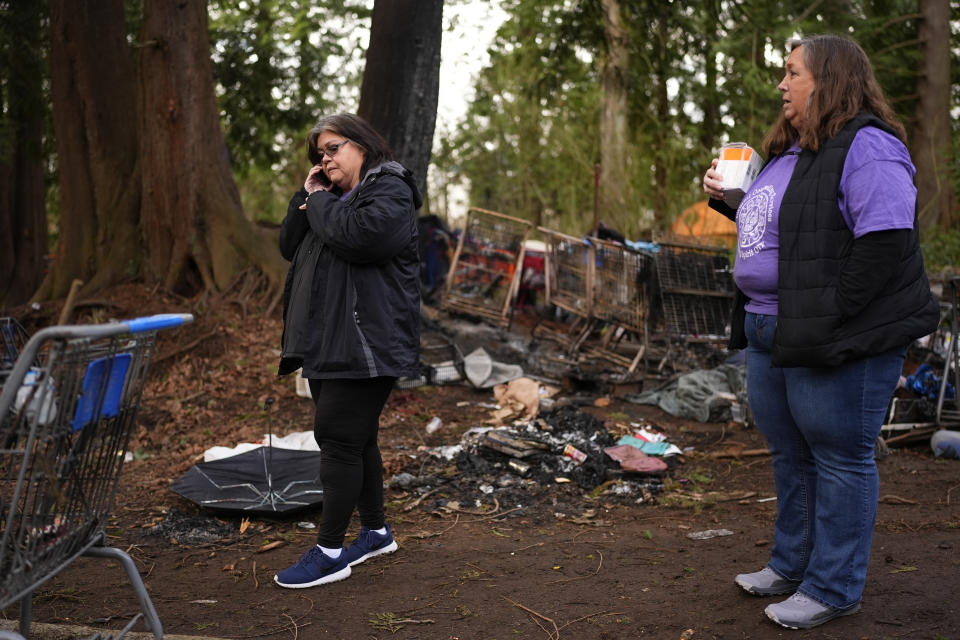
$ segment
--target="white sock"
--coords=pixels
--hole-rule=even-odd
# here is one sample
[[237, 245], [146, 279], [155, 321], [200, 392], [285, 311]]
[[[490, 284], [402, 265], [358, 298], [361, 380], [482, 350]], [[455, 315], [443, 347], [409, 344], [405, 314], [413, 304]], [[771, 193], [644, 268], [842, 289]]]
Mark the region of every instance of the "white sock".
[[378, 534], [379, 535], [386, 535], [387, 531], [386, 526], [376, 530], [371, 530], [374, 532]]
[[327, 548], [317, 544], [317, 547], [321, 549], [324, 554], [333, 559], [338, 559], [342, 551], [342, 548]]

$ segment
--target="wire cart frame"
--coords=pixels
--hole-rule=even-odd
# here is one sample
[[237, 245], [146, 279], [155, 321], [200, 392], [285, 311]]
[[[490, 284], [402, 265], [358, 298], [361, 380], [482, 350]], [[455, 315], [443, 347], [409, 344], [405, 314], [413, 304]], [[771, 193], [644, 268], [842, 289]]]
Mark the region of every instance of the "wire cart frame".
[[660, 250], [654, 255], [663, 306], [665, 328], [668, 335], [673, 338], [690, 338], [714, 341], [723, 339], [727, 331], [734, 295], [734, 288], [727, 248], [672, 242], [659, 242]]
[[526, 241], [533, 227], [528, 221], [500, 213], [477, 208], [470, 208], [451, 264], [442, 305], [445, 309], [479, 317], [503, 327], [508, 326], [512, 319], [513, 302], [519, 289]]
[[[593, 308], [594, 316], [610, 325], [599, 350], [594, 350], [594, 354], [627, 368], [628, 373], [634, 373], [646, 351], [650, 294], [649, 282], [653, 272], [654, 259], [651, 254], [617, 243], [595, 238], [590, 238], [595, 247]], [[628, 332], [637, 335], [642, 343], [633, 358], [627, 358], [611, 348]]]
[[0, 317], [0, 386], [4, 383], [11, 370], [15, 364], [20, 353], [30, 338], [28, 333], [17, 320], [11, 317]]
[[533, 328], [532, 335], [553, 340], [566, 348], [569, 355], [576, 353], [593, 330], [593, 305], [595, 266], [594, 247], [588, 240], [571, 236], [542, 227], [538, 227], [545, 244], [544, 266], [545, 278], [545, 300], [547, 308], [552, 306], [570, 313], [575, 319], [565, 330], [550, 329], [540, 322]]
[[593, 257], [593, 248], [588, 241], [542, 227], [538, 227], [546, 245], [545, 258], [545, 280], [546, 302], [581, 317], [588, 317], [592, 314], [595, 269], [595, 261]]
[[165, 314], [110, 324], [49, 327], [38, 332], [25, 344], [0, 393], [0, 609], [21, 602], [20, 634], [0, 630], [0, 639], [28, 638], [34, 591], [82, 555], [113, 558], [122, 564], [134, 588], [142, 609], [115, 638], [122, 637], [141, 618], [158, 640], [163, 637], [162, 626], [133, 561], [123, 550], [104, 546], [106, 526], [155, 343], [157, 330], [192, 322], [190, 314]]
[[661, 240], [654, 258], [659, 288], [660, 310], [666, 338], [666, 350], [656, 370], [661, 371], [670, 359], [673, 342], [677, 340], [688, 342], [716, 343], [723, 342], [728, 334], [735, 289], [728, 248], [724, 247]]

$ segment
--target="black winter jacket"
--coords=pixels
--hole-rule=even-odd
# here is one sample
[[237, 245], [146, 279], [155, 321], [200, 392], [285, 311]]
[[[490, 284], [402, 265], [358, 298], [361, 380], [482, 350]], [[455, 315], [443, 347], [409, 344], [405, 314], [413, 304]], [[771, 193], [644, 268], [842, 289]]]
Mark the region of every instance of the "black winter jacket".
[[[897, 347], [904, 347], [914, 340], [934, 331], [939, 321], [939, 304], [931, 292], [920, 251], [916, 213], [913, 229], [905, 231], [902, 242], [895, 243], [894, 270], [880, 264], [873, 272], [885, 274], [884, 282], [870, 282], [870, 271], [857, 267], [867, 277], [858, 284], [847, 276], [856, 244], [872, 242], [871, 233], [856, 240], [844, 221], [838, 204], [839, 184], [847, 152], [858, 130], [864, 126], [874, 126], [893, 133], [882, 121], [870, 115], [862, 114], [846, 125], [837, 136], [824, 142], [819, 152], [802, 151], [782, 201], [779, 214], [778, 313], [771, 358], [773, 365], [813, 367], [835, 366]], [[745, 297], [738, 289], [731, 325], [730, 348], [742, 348], [747, 345], [743, 327]], [[850, 287], [870, 287], [874, 295], [851, 309], [849, 302], [859, 296]], [[721, 202], [710, 200], [711, 207], [734, 220], [736, 212]]]
[[[292, 262], [285, 285], [283, 345], [279, 373], [284, 376], [302, 366], [304, 378], [362, 378], [417, 375], [419, 359], [419, 314], [420, 304], [418, 238], [415, 212], [423, 203], [412, 174], [396, 162], [387, 162], [370, 170], [342, 203], [337, 192], [318, 191], [309, 195], [302, 189], [292, 197], [280, 234], [281, 254]], [[306, 202], [306, 211], [298, 208]]]

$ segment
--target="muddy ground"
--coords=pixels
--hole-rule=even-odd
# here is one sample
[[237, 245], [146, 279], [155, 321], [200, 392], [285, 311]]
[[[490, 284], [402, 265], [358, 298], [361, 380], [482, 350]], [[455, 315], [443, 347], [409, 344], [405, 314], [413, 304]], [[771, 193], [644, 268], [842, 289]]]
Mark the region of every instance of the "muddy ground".
[[[279, 314], [246, 299], [188, 300], [128, 285], [78, 307], [78, 320], [104, 320], [164, 311], [196, 311], [196, 324], [161, 336], [131, 447], [135, 459], [125, 465], [107, 533], [110, 544], [130, 552], [141, 572], [166, 633], [217, 638], [270, 638], [605, 639], [861, 638], [960, 639], [960, 599], [955, 595], [960, 566], [960, 462], [934, 458], [925, 439], [898, 445], [879, 463], [882, 495], [862, 612], [805, 633], [778, 628], [762, 614], [769, 600], [747, 596], [732, 581], [734, 574], [761, 568], [769, 552], [776, 505], [769, 456], [755, 454], [765, 446], [758, 430], [728, 421], [705, 423], [671, 417], [654, 406], [626, 403], [613, 386], [568, 384], [556, 398], [572, 405], [564, 410], [593, 418], [612, 434], [632, 423], [650, 424], [684, 451], [661, 476], [610, 476], [610, 482], [556, 482], [563, 470], [533, 479], [518, 476], [503, 466], [482, 471], [430, 455], [438, 447], [460, 443], [463, 432], [489, 419], [493, 393], [460, 384], [395, 390], [382, 417], [381, 442], [387, 479], [407, 473], [422, 481], [387, 488], [387, 514], [400, 547], [397, 553], [366, 562], [341, 583], [297, 591], [278, 589], [271, 577], [299, 557], [316, 535], [301, 523], [316, 521], [318, 512], [302, 513], [285, 520], [256, 519], [245, 525], [239, 516], [210, 515], [168, 489], [209, 447], [261, 440], [270, 426], [277, 436], [311, 428], [311, 400], [296, 396], [293, 379], [276, 379]], [[117, 630], [139, 609], [120, 567], [109, 560], [81, 559], [35, 593], [34, 620], [40, 623]], [[508, 342], [532, 348], [528, 330], [480, 332], [473, 338], [496, 354]], [[53, 305], [37, 310], [18, 310], [29, 329], [40, 326], [60, 311]], [[688, 534], [724, 529], [732, 534], [695, 540]], [[424, 428], [436, 416], [443, 426], [429, 434]], [[2, 613], [8, 621], [19, 614], [13, 606]]]

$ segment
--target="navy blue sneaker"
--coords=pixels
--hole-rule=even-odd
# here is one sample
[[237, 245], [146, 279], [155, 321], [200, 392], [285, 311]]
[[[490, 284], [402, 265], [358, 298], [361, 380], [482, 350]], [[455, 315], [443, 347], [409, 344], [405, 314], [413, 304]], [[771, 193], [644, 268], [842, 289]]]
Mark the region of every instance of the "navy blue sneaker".
[[341, 550], [340, 556], [334, 559], [324, 554], [318, 546], [314, 545], [292, 566], [276, 574], [274, 579], [279, 586], [287, 588], [306, 588], [342, 580], [350, 576], [351, 569], [348, 563], [346, 550]]
[[352, 567], [378, 555], [391, 553], [397, 550], [398, 546], [392, 535], [391, 527], [387, 523], [386, 528], [386, 534], [381, 534], [362, 526], [359, 534], [345, 551], [348, 565]]

